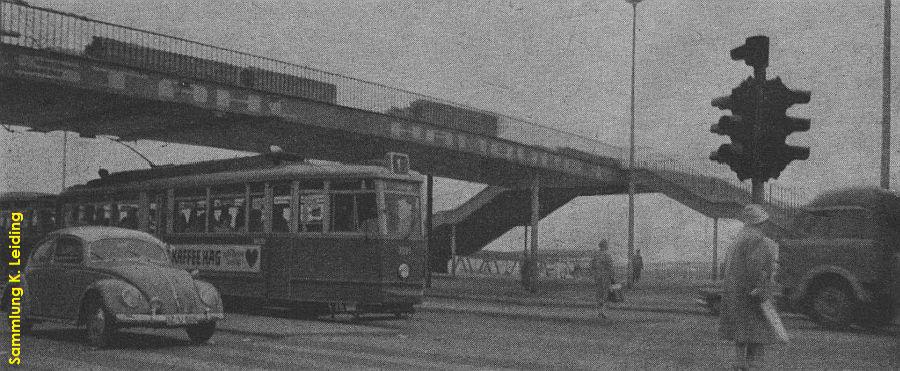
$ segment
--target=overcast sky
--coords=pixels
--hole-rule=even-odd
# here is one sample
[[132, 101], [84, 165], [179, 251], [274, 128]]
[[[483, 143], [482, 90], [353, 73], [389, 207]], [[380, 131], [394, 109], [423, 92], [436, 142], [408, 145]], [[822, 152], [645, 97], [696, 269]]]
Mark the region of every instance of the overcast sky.
[[[30, 3], [305, 65], [469, 104], [585, 135], [619, 146], [627, 146], [631, 37], [631, 6], [624, 1], [345, 1], [71, 1], [31, 0]], [[637, 142], [692, 161], [706, 163], [709, 152], [728, 140], [709, 132], [709, 127], [723, 112], [710, 106], [710, 98], [725, 94], [753, 71], [742, 63], [730, 61], [727, 52], [753, 34], [765, 34], [772, 42], [769, 77], [781, 76], [788, 87], [812, 90], [812, 103], [793, 109], [795, 115], [813, 119], [809, 133], [792, 135], [789, 141], [812, 147], [810, 160], [791, 164], [779, 181], [815, 192], [845, 184], [878, 184], [881, 124], [882, 2], [867, 0], [694, 1], [690, 0], [646, 0], [638, 6], [637, 59]], [[7, 188], [59, 191], [61, 135], [1, 133], [1, 143], [7, 143], [6, 166], [11, 158], [22, 166], [8, 171]], [[146, 166], [140, 158], [116, 144], [101, 139], [70, 142], [69, 184], [95, 177], [99, 165], [115, 170]], [[234, 153], [141, 142], [135, 146], [156, 163], [179, 162]], [[900, 117], [897, 71], [900, 67], [894, 57], [893, 117]], [[900, 159], [894, 149], [893, 183], [899, 182]], [[444, 184], [446, 194], [458, 195], [461, 191]]]

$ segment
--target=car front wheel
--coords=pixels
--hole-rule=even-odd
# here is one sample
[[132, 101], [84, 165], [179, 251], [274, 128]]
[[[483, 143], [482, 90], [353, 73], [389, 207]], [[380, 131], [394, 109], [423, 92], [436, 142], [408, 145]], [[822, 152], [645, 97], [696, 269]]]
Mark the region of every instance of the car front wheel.
[[110, 313], [106, 310], [102, 304], [96, 303], [89, 306], [88, 315], [86, 322], [86, 327], [87, 337], [90, 344], [96, 347], [101, 348], [107, 347], [117, 330], [114, 319]]
[[207, 343], [214, 333], [216, 326], [216, 322], [207, 322], [201, 323], [194, 325], [189, 326], [185, 328], [187, 334], [191, 341], [198, 344], [203, 344]]
[[842, 328], [850, 325], [853, 321], [854, 313], [858, 307], [856, 298], [849, 286], [841, 282], [829, 282], [819, 286], [813, 293], [811, 301], [812, 316], [823, 325], [830, 328]]

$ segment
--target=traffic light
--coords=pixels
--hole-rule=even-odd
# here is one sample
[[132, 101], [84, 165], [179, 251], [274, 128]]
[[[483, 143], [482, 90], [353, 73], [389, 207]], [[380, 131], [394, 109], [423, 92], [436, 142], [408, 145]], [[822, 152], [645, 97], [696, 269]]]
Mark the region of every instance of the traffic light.
[[755, 113], [755, 108], [752, 87], [752, 81], [748, 78], [732, 91], [732, 95], [719, 97], [712, 100], [711, 104], [716, 108], [731, 110], [734, 115], [726, 115], [721, 117], [718, 123], [711, 126], [710, 131], [716, 134], [729, 136], [732, 144], [724, 144], [710, 154], [710, 160], [728, 165], [737, 175], [741, 181], [753, 177], [753, 154], [749, 151], [754, 147], [753, 124], [752, 119]]
[[718, 123], [709, 127], [712, 133], [729, 136], [732, 144], [724, 144], [710, 154], [710, 160], [729, 165], [741, 181], [752, 179], [754, 183], [753, 199], [757, 202], [762, 199], [762, 188], [756, 186], [769, 179], [777, 178], [791, 161], [808, 159], [810, 152], [809, 147], [793, 146], [785, 143], [787, 136], [795, 132], [804, 132], [810, 130], [810, 119], [790, 117], [785, 111], [795, 104], [809, 103], [811, 94], [809, 91], [791, 90], [784, 85], [779, 77], [768, 81], [765, 77], [769, 59], [769, 39], [765, 36], [754, 36], [746, 39], [745, 44], [731, 50], [730, 55], [733, 60], [742, 60], [748, 65], [754, 67], [754, 76], [745, 80], [733, 90], [731, 95], [713, 99], [711, 103], [714, 107], [731, 110], [733, 115], [721, 117]]
[[735, 48], [730, 51], [731, 60], [744, 60], [747, 65], [756, 68], [765, 68], [768, 66], [769, 52], [769, 38], [765, 36], [754, 36], [746, 39], [745, 44]]
[[789, 163], [795, 160], [805, 160], [809, 158], [810, 148], [785, 144], [786, 137], [795, 132], [804, 132], [810, 129], [811, 123], [810, 119], [790, 117], [786, 113], [787, 109], [796, 104], [805, 104], [809, 102], [811, 97], [811, 91], [791, 90], [784, 85], [779, 77], [765, 82], [760, 107], [763, 117], [761, 121], [762, 127], [762, 150], [760, 174], [763, 179], [777, 178]]
[[727, 164], [736, 174], [739, 180], [743, 181], [752, 177], [752, 155], [746, 151], [742, 146], [735, 144], [722, 144], [718, 150], [711, 152], [709, 159], [723, 164]]

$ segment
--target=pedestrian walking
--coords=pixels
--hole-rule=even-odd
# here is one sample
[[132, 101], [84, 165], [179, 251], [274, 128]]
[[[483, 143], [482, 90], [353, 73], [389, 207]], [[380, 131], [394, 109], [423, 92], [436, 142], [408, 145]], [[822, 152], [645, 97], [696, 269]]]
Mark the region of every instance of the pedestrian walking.
[[[735, 342], [735, 369], [747, 370], [762, 367], [765, 345], [779, 343], [784, 341], [780, 320], [770, 304], [774, 293], [774, 275], [778, 253], [778, 245], [763, 234], [759, 226], [768, 220], [768, 214], [758, 205], [747, 205], [740, 214], [740, 220], [745, 224], [727, 253], [724, 288], [721, 306], [719, 331], [722, 338]], [[762, 309], [765, 302], [766, 311]]]
[[613, 264], [612, 259], [608, 253], [608, 244], [606, 240], [602, 240], [599, 244], [593, 255], [591, 262], [591, 269], [596, 285], [597, 308], [598, 318], [606, 319], [607, 317], [604, 311], [604, 306], [608, 298], [610, 288], [613, 278]]
[[632, 283], [636, 283], [640, 280], [641, 274], [643, 267], [643, 260], [640, 249], [636, 249], [635, 255], [633, 259], [632, 270]]

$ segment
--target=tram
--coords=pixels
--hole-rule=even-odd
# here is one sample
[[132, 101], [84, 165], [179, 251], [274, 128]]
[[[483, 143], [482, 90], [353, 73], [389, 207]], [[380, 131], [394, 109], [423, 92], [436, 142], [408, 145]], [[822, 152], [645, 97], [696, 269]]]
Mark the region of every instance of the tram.
[[422, 298], [424, 289], [425, 247], [422, 200], [423, 176], [391, 164], [404, 164], [402, 155], [394, 154], [380, 165], [317, 164], [286, 153], [268, 153], [250, 157], [104, 174], [84, 185], [70, 187], [60, 195], [60, 215], [64, 225], [108, 225], [141, 230], [154, 234], [169, 244], [172, 262], [213, 284], [228, 301], [255, 305], [292, 306], [317, 313], [411, 313]]
[[[24, 266], [27, 262], [32, 247], [42, 239], [45, 234], [57, 229], [57, 200], [56, 195], [36, 192], [6, 192], [0, 194], [0, 228], [4, 235], [10, 233], [14, 222], [12, 212], [22, 213], [23, 219], [18, 222], [19, 232], [20, 266]], [[5, 254], [5, 258], [2, 263], [5, 274], [11, 266], [7, 263], [13, 258], [10, 252]]]

